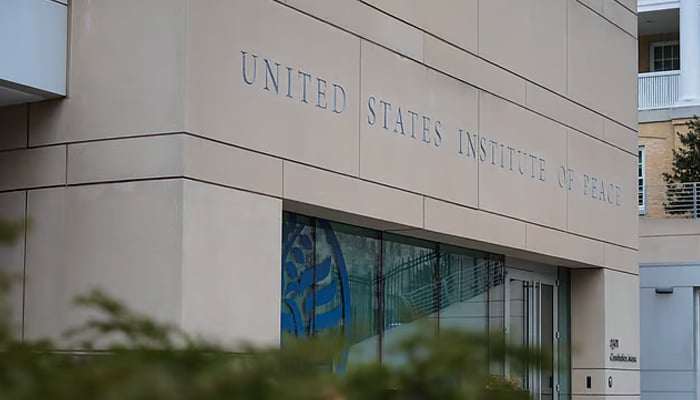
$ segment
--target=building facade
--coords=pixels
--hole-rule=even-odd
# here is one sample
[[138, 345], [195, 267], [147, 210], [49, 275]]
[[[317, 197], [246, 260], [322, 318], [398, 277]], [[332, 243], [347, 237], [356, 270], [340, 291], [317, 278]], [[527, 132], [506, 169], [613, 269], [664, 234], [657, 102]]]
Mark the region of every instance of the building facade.
[[638, 56], [639, 150], [640, 165], [639, 174], [640, 195], [639, 202], [640, 214], [649, 219], [666, 218], [664, 203], [666, 199], [663, 173], [671, 171], [673, 160], [673, 150], [680, 146], [676, 132], [686, 132], [686, 121], [696, 115], [700, 115], [700, 65], [700, 6], [696, 0], [672, 1], [640, 0], [638, 5], [639, 31]]
[[[638, 149], [635, 101], [636, 8], [632, 0], [581, 1], [577, 0], [333, 1], [75, 0], [71, 1], [67, 98], [0, 108], [0, 210], [5, 218], [29, 217], [33, 223], [16, 247], [2, 252], [2, 261], [25, 277], [12, 299], [18, 312], [18, 333], [26, 338], [54, 337], [86, 316], [70, 306], [73, 296], [99, 286], [139, 310], [220, 341], [277, 345], [293, 337], [341, 332], [351, 341], [341, 367], [368, 359], [401, 363], [385, 350], [394, 341], [422, 325], [504, 333], [512, 343], [545, 348], [553, 353], [553, 368], [516, 377], [540, 399], [639, 399], [638, 207], [635, 177]], [[515, 375], [507, 363], [493, 373]]]

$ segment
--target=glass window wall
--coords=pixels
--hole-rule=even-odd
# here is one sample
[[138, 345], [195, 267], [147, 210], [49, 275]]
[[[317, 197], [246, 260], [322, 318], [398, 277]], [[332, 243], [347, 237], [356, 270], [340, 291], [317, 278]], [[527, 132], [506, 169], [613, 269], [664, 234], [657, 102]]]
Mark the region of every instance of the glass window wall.
[[[286, 212], [283, 219], [281, 324], [283, 343], [301, 337], [329, 335], [343, 335], [347, 344], [346, 350], [335, 367], [340, 370], [365, 361], [378, 360], [384, 363], [404, 363], [391, 351], [393, 346], [419, 329], [436, 334], [442, 329], [461, 329], [481, 333], [491, 333], [495, 339], [503, 335], [506, 318], [511, 318], [510, 327], [522, 326], [511, 319], [526, 318], [523, 309], [510, 307], [510, 315], [506, 315], [505, 298], [519, 299], [525, 291], [505, 282], [505, 268], [502, 256], [357, 227]], [[488, 369], [495, 374], [504, 374], [504, 361], [490, 356]], [[565, 391], [569, 390], [570, 380], [563, 376], [559, 379]], [[568, 307], [559, 306], [559, 313], [568, 314]], [[513, 344], [527, 345], [523, 330], [523, 339]], [[568, 331], [560, 326], [564, 338], [568, 338]], [[560, 323], [568, 324], [568, 318], [559, 318]], [[566, 357], [557, 361], [568, 366]], [[568, 285], [558, 289], [568, 291]], [[512, 293], [506, 296], [507, 286]]]

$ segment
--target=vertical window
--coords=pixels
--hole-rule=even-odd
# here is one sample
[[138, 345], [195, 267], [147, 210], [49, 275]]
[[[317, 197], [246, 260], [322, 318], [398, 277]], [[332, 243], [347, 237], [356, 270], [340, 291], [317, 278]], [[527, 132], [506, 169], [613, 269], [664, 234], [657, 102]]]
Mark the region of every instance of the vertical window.
[[558, 331], [559, 335], [558, 344], [559, 347], [557, 365], [558, 369], [559, 395], [559, 400], [570, 400], [572, 396], [571, 369], [571, 353], [565, 349], [571, 348], [571, 294], [570, 289], [571, 283], [570, 272], [568, 268], [558, 267], [558, 276], [559, 286], [557, 287], [558, 295], [558, 303], [557, 307], [558, 317]]
[[[345, 339], [350, 346], [344, 357], [349, 365], [378, 359], [378, 330], [376, 314], [379, 306], [377, 300], [378, 289], [377, 282], [381, 253], [381, 245], [379, 232], [338, 223], [325, 221], [316, 219], [316, 224], [324, 231], [323, 235], [331, 235], [335, 237], [335, 243], [328, 240], [320, 240], [322, 235], [317, 235], [316, 248], [320, 259], [335, 259], [338, 264], [342, 263], [345, 269], [344, 276], [341, 265], [336, 266], [338, 274], [332, 278], [337, 280], [337, 284], [333, 285], [330, 280], [319, 282], [320, 286], [316, 290], [317, 303], [316, 308], [318, 313], [331, 313], [342, 305], [344, 315], [334, 331], [330, 326], [324, 331], [319, 330], [319, 334], [327, 333], [344, 335]], [[319, 294], [335, 297], [330, 302], [320, 298]], [[320, 304], [318, 299], [323, 300], [325, 304]], [[325, 328], [318, 325], [319, 329]]]
[[436, 277], [437, 265], [439, 261], [439, 253], [435, 244], [430, 242], [385, 233], [383, 245], [383, 293], [384, 318], [382, 345], [382, 361], [395, 364], [399, 364], [405, 361], [397, 356], [392, 350], [400, 342], [420, 329], [431, 329], [437, 332], [438, 288]]
[[638, 151], [638, 204], [640, 213], [646, 213], [646, 193], [645, 170], [645, 150], [644, 146], [639, 146]]
[[285, 212], [282, 233], [282, 276], [281, 317], [282, 345], [293, 338], [332, 335], [342, 335], [348, 341], [349, 347], [339, 358], [335, 367], [341, 369], [353, 362], [370, 360], [378, 358], [377, 345], [378, 332], [377, 321], [377, 273], [379, 269], [381, 244], [378, 232]]
[[671, 41], [667, 42], [656, 42], [651, 44], [650, 55], [650, 65], [652, 71], [663, 71], [680, 70], [680, 50], [678, 41]]

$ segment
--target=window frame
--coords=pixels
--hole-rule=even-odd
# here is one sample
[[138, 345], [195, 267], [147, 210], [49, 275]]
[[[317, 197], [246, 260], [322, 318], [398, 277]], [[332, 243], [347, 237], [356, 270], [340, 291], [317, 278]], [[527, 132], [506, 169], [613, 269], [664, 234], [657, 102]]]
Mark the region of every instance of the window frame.
[[647, 211], [646, 208], [647, 204], [646, 177], [646, 153], [644, 145], [638, 145], [638, 172], [641, 168], [641, 175], [638, 173], [638, 191], [642, 191], [641, 202], [640, 204], [639, 199], [639, 192], [638, 195], [638, 207], [640, 215], [645, 215]]
[[[657, 72], [678, 71], [676, 70], [656, 70], [654, 67], [655, 62], [654, 52], [655, 48], [660, 47], [676, 45], [679, 45], [679, 40], [671, 40], [667, 41], [659, 41], [650, 43], [649, 48], [649, 72]], [[680, 69], [680, 61], [681, 57], [680, 52], [680, 47], [679, 50], [679, 71]]]

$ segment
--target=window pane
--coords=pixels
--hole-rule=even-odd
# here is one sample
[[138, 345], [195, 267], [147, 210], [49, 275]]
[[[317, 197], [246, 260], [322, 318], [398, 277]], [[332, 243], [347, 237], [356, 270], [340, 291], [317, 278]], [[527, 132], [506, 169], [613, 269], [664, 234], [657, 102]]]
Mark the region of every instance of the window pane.
[[659, 71], [676, 70], [680, 69], [680, 48], [678, 44], [663, 44], [665, 45], [655, 44], [652, 48], [652, 67], [654, 71]]
[[301, 276], [305, 271], [313, 269], [315, 253], [315, 226], [310, 218], [285, 213], [283, 224], [282, 278], [281, 320], [282, 338], [282, 346], [289, 339], [293, 337], [303, 337], [313, 335], [311, 324], [311, 315], [303, 312], [305, 299], [312, 296], [312, 285], [308, 283], [300, 284]]
[[[320, 312], [331, 312], [343, 302], [349, 319], [341, 318], [341, 328], [349, 347], [348, 356], [348, 366], [378, 358], [378, 338], [377, 315], [378, 310], [377, 291], [377, 272], [379, 268], [381, 246], [378, 232], [337, 223], [330, 223], [318, 220], [318, 227], [326, 236], [325, 240], [318, 240], [318, 253], [321, 259], [330, 258], [337, 264], [345, 264], [346, 275], [343, 279], [342, 270], [336, 264], [337, 274], [331, 277], [337, 282], [335, 290], [343, 290], [337, 294], [332, 302], [318, 308]], [[330, 281], [322, 281], [321, 285], [327, 293], [332, 290]], [[335, 235], [335, 244], [332, 238], [328, 235]]]
[[558, 321], [559, 343], [560, 348], [558, 360], [558, 367], [560, 391], [559, 400], [566, 400], [571, 399], [571, 353], [567, 350], [572, 347], [571, 336], [571, 326], [570, 319], [571, 315], [570, 288], [570, 271], [565, 268], [559, 268], [559, 287], [557, 288], [558, 294]]
[[644, 148], [639, 146], [638, 153], [638, 204], [641, 208], [645, 206], [644, 199], [645, 201], [644, 193], [645, 189], [644, 172]]
[[404, 363], [404, 359], [393, 354], [392, 349], [408, 336], [415, 334], [418, 330], [424, 329], [430, 332], [436, 332], [437, 302], [438, 286], [435, 278], [438, 253], [434, 244], [427, 242], [386, 234], [384, 238], [383, 249], [384, 315], [384, 329], [382, 351], [382, 361], [394, 364]]
[[490, 273], [488, 260], [482, 255], [464, 250], [447, 247], [444, 247], [440, 259], [440, 308], [439, 312], [440, 320], [440, 327], [461, 329], [478, 332], [486, 333], [488, 325], [489, 277]]
[[[528, 283], [517, 279], [510, 279], [509, 286], [509, 327], [508, 338], [509, 344], [518, 348], [526, 348], [529, 346], [528, 323], [531, 318], [529, 304], [533, 301], [530, 297], [530, 290], [528, 290]], [[510, 370], [511, 376], [516, 377], [519, 382], [526, 387], [529, 381], [528, 377], [528, 370], [529, 366], [516, 363], [511, 361]]]
[[[441, 332], [445, 329], [456, 329], [485, 334], [489, 333], [493, 334], [493, 346], [497, 346], [499, 338], [503, 333], [504, 329], [505, 295], [504, 270], [503, 261], [483, 253], [450, 246], [440, 245], [440, 266], [439, 270], [440, 284], [440, 296], [439, 327]], [[489, 371], [493, 374], [504, 374], [504, 360], [491, 357], [489, 361]]]
[[335, 335], [344, 336], [349, 346], [338, 356], [335, 367], [341, 370], [351, 363], [376, 358], [378, 354], [377, 304], [376, 275], [378, 268], [380, 243], [378, 233], [341, 224], [285, 213], [283, 226], [281, 327], [282, 331], [282, 345], [297, 337]]

